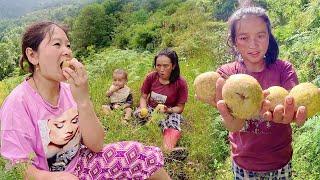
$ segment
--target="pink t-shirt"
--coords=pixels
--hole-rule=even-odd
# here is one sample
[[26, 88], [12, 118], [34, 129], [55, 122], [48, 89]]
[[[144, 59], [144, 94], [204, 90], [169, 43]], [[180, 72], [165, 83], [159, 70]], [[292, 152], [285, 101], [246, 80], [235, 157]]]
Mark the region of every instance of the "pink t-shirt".
[[[245, 127], [240, 132], [235, 132], [228, 134], [232, 149], [232, 158], [239, 166], [247, 170], [256, 171], [269, 171], [278, 169], [286, 165], [291, 160], [292, 154], [292, 149], [291, 145], [292, 139], [292, 132], [290, 124], [283, 124], [265, 121], [262, 119], [257, 119], [246, 121]], [[249, 74], [257, 79], [263, 89], [267, 89], [271, 86], [281, 86], [288, 90], [294, 87], [298, 82], [297, 76], [293, 67], [288, 61], [277, 60], [276, 62], [270, 65], [260, 72], [247, 72], [244, 62], [236, 61], [222, 66], [216, 71], [225, 78], [233, 74]]]
[[5, 158], [15, 162], [30, 160], [30, 155], [35, 153], [35, 157], [32, 160], [33, 165], [42, 170], [58, 171], [67, 170], [68, 172], [69, 167], [74, 165], [78, 158], [77, 157], [80, 144], [81, 135], [79, 130], [78, 121], [78, 113], [76, 104], [73, 99], [69, 85], [64, 83], [60, 83], [60, 94], [57, 106], [52, 106], [46, 101], [31, 87], [29, 83], [25, 80], [12, 91], [3, 104], [0, 112], [1, 126], [1, 155]]
[[180, 76], [175, 82], [165, 85], [161, 84], [159, 80], [159, 76], [157, 72], [153, 72], [149, 74], [148, 74], [141, 88], [142, 93], [150, 95], [148, 99], [148, 105], [154, 108], [155, 107], [159, 104], [164, 104], [169, 107], [173, 107], [177, 105], [178, 104], [184, 104], [187, 102], [188, 94], [188, 88], [185, 79]]

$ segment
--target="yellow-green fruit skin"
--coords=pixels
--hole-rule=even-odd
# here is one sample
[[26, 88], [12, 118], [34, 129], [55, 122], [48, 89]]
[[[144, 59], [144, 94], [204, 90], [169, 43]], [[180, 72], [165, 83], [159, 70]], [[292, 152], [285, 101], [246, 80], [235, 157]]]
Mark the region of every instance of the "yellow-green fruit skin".
[[258, 81], [253, 77], [249, 75], [245, 74], [234, 74], [229, 77], [226, 81], [222, 89], [222, 95], [223, 99], [231, 111], [232, 115], [236, 118], [244, 120], [247, 120], [255, 118], [259, 116], [259, 114], [263, 100], [263, 94], [262, 89]]
[[146, 117], [148, 114], [148, 110], [146, 108], [142, 108], [140, 112], [141, 117]]
[[284, 103], [285, 98], [289, 93], [285, 88], [278, 86], [273, 86], [266, 89], [269, 91], [269, 95], [265, 98], [270, 101], [271, 105], [269, 110], [273, 111], [276, 106], [279, 105], [283, 105]]
[[307, 82], [305, 83], [301, 83], [293, 88], [291, 90], [289, 94], [290, 95], [294, 98], [295, 104], [295, 109], [298, 110], [296, 109], [300, 106], [305, 106], [307, 111], [307, 116], [308, 118], [311, 117], [320, 111], [320, 95], [318, 89], [318, 87], [311, 83]]
[[155, 111], [164, 111], [164, 104], [159, 104], [155, 107]]
[[216, 92], [216, 82], [219, 77], [220, 77], [219, 73], [211, 71], [210, 72], [206, 72], [199, 75], [195, 78], [194, 83], [195, 93], [200, 101], [207, 102], [212, 102], [215, 100]]

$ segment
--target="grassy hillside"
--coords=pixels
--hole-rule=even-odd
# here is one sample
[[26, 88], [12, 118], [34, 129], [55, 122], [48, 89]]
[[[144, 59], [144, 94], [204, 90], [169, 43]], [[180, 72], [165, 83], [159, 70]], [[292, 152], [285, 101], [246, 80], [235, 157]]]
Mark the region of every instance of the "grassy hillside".
[[[167, 170], [169, 170], [172, 176], [177, 178], [183, 176], [193, 179], [201, 178], [202, 179], [210, 179], [214, 176], [215, 170], [224, 164], [224, 160], [228, 153], [228, 148], [226, 144], [226, 133], [216, 117], [216, 112], [212, 108], [195, 101], [194, 96], [194, 91], [192, 85], [193, 80], [196, 74], [203, 71], [213, 70], [215, 61], [204, 61], [200, 67], [194, 59], [186, 59], [181, 61], [181, 72], [188, 81], [189, 89], [189, 100], [186, 106], [184, 115], [186, 122], [183, 126], [183, 138], [179, 145], [187, 147], [190, 152], [187, 162], [173, 162], [167, 164]], [[148, 53], [140, 54], [133, 51], [127, 51], [112, 49], [108, 49], [95, 55], [89, 68], [95, 69], [95, 63], [101, 67], [105, 67], [98, 70], [93, 74], [91, 74], [94, 80], [91, 84], [91, 90], [92, 98], [96, 107], [97, 112], [101, 112], [100, 106], [105, 102], [104, 94], [111, 82], [111, 73], [115, 68], [124, 67], [129, 73], [129, 86], [133, 88], [135, 103], [137, 106], [139, 95], [139, 90], [146, 73], [152, 69], [152, 63], [153, 55]], [[160, 130], [155, 123], [147, 126], [124, 126], [119, 123], [119, 116], [111, 117], [104, 116], [100, 114], [105, 124], [110, 130], [106, 138], [106, 142], [113, 142], [116, 140], [137, 140], [154, 145], [161, 146], [161, 134]]]
[[[212, 9], [216, 4], [206, 0], [190, 0], [185, 2], [176, 0], [180, 3], [160, 5], [154, 9], [148, 6], [149, 10], [134, 9], [130, 3], [123, 7], [126, 11], [116, 12], [114, 17], [121, 19], [121, 24], [115, 28], [112, 38], [111, 47], [104, 47], [97, 49], [94, 44], [86, 48], [86, 56], [82, 57], [90, 76], [90, 92], [97, 114], [108, 131], [104, 142], [109, 143], [122, 140], [137, 140], [149, 145], [161, 146], [161, 133], [155, 122], [144, 126], [140, 126], [132, 124], [124, 125], [120, 123], [121, 113], [115, 112], [107, 116], [102, 113], [101, 107], [106, 101], [104, 94], [111, 82], [111, 72], [116, 68], [125, 68], [129, 73], [129, 86], [134, 90], [134, 104], [138, 106], [139, 89], [146, 73], [152, 70], [152, 60], [156, 51], [167, 46], [172, 46], [177, 51], [180, 58], [181, 72], [189, 84], [189, 99], [183, 114], [186, 120], [182, 128], [183, 137], [178, 145], [187, 147], [189, 151], [188, 159], [182, 162], [176, 161], [166, 163], [166, 168], [174, 179], [232, 179], [230, 168], [229, 148], [227, 138], [227, 132], [222, 126], [217, 111], [213, 108], [194, 100], [193, 80], [199, 73], [214, 70], [223, 63], [230, 61], [231, 57], [228, 53], [226, 43], [226, 23], [219, 20]], [[319, 76], [320, 23], [319, 4], [316, 0], [307, 1], [291, 1], [290, 5], [284, 0], [261, 0], [269, 10], [271, 18], [274, 22], [274, 32], [280, 44], [281, 58], [290, 60], [295, 66], [301, 81], [312, 81]], [[320, 179], [320, 161], [319, 157], [320, 145], [320, 117], [315, 117], [308, 120], [305, 126], [299, 128], [293, 125], [294, 133], [294, 154], [293, 159], [294, 179]], [[24, 77], [17, 76], [0, 82], [0, 102]], [[0, 179], [19, 179], [21, 175], [21, 167], [13, 171], [4, 171], [4, 161], [0, 159]], [[222, 4], [221, 7], [228, 8], [223, 0], [215, 2]], [[306, 21], [297, 21], [300, 16], [305, 17]], [[219, 12], [224, 12], [222, 8]]]
[[[194, 92], [192, 84], [193, 80], [198, 73], [214, 69], [215, 65], [215, 61], [203, 61], [199, 63], [194, 59], [186, 59], [181, 61], [181, 71], [188, 81], [189, 89], [189, 99], [183, 114], [186, 120], [185, 124], [183, 124], [183, 137], [179, 145], [187, 147], [189, 151], [189, 155], [186, 161], [181, 162], [177, 161], [167, 163], [166, 168], [174, 179], [210, 179], [214, 178], [219, 179], [231, 179], [229, 152], [227, 140], [227, 132], [222, 126], [216, 110], [195, 100], [193, 96]], [[147, 53], [140, 53], [133, 51], [110, 48], [102, 51], [91, 56], [86, 59], [88, 69], [90, 77], [90, 92], [97, 112], [103, 124], [108, 130], [105, 140], [106, 143], [110, 143], [125, 140], [137, 140], [149, 145], [161, 146], [161, 133], [156, 123], [151, 123], [145, 126], [134, 125], [134, 123], [126, 125], [120, 124], [121, 112], [114, 112], [108, 116], [102, 113], [101, 107], [106, 101], [104, 94], [111, 82], [111, 74], [114, 69], [121, 67], [126, 69], [129, 73], [129, 86], [134, 90], [134, 104], [138, 105], [139, 89], [141, 84], [146, 73], [152, 70], [152, 64], [153, 54]], [[319, 141], [312, 141], [319, 138], [319, 118], [315, 117], [308, 122], [304, 127], [296, 130], [294, 147], [295, 147], [294, 161], [293, 161], [296, 179], [304, 179], [303, 177], [307, 175], [308, 179], [319, 177], [319, 168], [317, 155], [319, 150]], [[4, 81], [1, 85], [6, 89], [12, 89], [21, 79], [21, 77]], [[6, 179], [15, 179], [17, 175], [11, 171], [5, 174]], [[21, 172], [21, 167], [17, 172]]]
[[[184, 177], [190, 179], [212, 179], [215, 175], [215, 170], [223, 166], [225, 158], [228, 156], [228, 148], [226, 138], [227, 133], [216, 118], [217, 114], [214, 109], [198, 102], [193, 98], [194, 91], [192, 85], [193, 80], [196, 74], [200, 72], [214, 69], [214, 61], [204, 61], [200, 67], [194, 59], [186, 59], [181, 61], [181, 71], [188, 81], [189, 89], [189, 99], [185, 109], [184, 115], [186, 122], [183, 126], [183, 137], [179, 145], [187, 147], [189, 151], [189, 156], [187, 161], [181, 162], [174, 161], [166, 164], [166, 167], [170, 174], [177, 179]], [[161, 146], [162, 142], [160, 129], [155, 122], [149, 124], [145, 126], [133, 125], [135, 124], [124, 125], [120, 123], [121, 112], [115, 112], [108, 116], [104, 115], [101, 109], [101, 105], [107, 101], [104, 95], [111, 82], [111, 75], [113, 70], [120, 67], [125, 68], [129, 73], [129, 86], [134, 90], [134, 104], [138, 105], [139, 89], [146, 73], [152, 70], [152, 64], [153, 54], [147, 53], [138, 53], [134, 51], [126, 50], [121, 50], [110, 48], [86, 58], [86, 62], [90, 62], [87, 66], [90, 77], [90, 92], [97, 112], [103, 124], [108, 130], [105, 142], [110, 143], [123, 140], [137, 140], [149, 145]], [[16, 78], [15, 82], [12, 79], [2, 82], [3, 89], [12, 89], [22, 78]], [[11, 172], [7, 177], [15, 177]], [[9, 85], [13, 85], [10, 87], [5, 87]]]

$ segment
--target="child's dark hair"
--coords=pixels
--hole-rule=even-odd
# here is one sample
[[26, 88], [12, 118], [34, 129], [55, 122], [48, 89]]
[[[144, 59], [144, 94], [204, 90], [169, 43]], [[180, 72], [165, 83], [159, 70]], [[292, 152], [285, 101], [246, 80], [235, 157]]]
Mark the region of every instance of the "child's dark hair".
[[28, 48], [32, 48], [32, 50], [37, 51], [40, 44], [48, 33], [51, 39], [55, 26], [61, 28], [66, 34], [68, 38], [68, 29], [53, 22], [47, 21], [43, 22], [40, 22], [33, 24], [28, 27], [27, 28], [22, 37], [21, 44], [22, 55], [19, 60], [19, 64], [21, 69], [24, 70], [24, 61], [28, 61], [28, 72], [32, 73], [33, 75], [34, 71], [34, 64], [30, 63], [26, 54], [26, 49]]
[[168, 57], [171, 61], [171, 62], [174, 67], [174, 68], [171, 73], [169, 79], [170, 83], [173, 82], [175, 82], [180, 76], [180, 71], [179, 62], [178, 56], [176, 52], [170, 48], [166, 48], [162, 50], [154, 57], [154, 69], [156, 66], [156, 62], [158, 57], [160, 56], [164, 56]]
[[123, 75], [123, 76], [127, 82], [128, 78], [128, 73], [123, 69], [115, 69], [113, 72], [113, 77], [115, 74], [119, 74]]
[[234, 12], [230, 17], [228, 21], [229, 25], [228, 44], [231, 48], [232, 51], [235, 56], [239, 56], [238, 55], [234, 47], [234, 46], [236, 42], [236, 25], [238, 21], [246, 15], [254, 15], [261, 18], [266, 24], [268, 33], [269, 35], [269, 44], [265, 57], [266, 64], [267, 66], [273, 63], [277, 60], [279, 52], [279, 48], [276, 40], [271, 31], [271, 23], [269, 18], [266, 13], [266, 10], [260, 7], [256, 7], [252, 6], [253, 7], [243, 7]]

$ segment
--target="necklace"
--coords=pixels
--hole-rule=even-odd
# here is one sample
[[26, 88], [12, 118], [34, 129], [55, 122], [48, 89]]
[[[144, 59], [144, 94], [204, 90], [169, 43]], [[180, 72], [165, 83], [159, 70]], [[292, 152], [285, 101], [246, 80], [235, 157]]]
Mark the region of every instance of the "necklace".
[[36, 82], [34, 78], [34, 76], [32, 76], [32, 79], [36, 88], [36, 90], [39, 95], [44, 102], [46, 102], [46, 101], [42, 96], [39, 90]]
[[[43, 97], [40, 92], [36, 82], [33, 76], [32, 77], [32, 78], [34, 82], [34, 84], [36, 88], [37, 92], [41, 98], [43, 102], [53, 107], [55, 107], [55, 105], [51, 105], [51, 103], [44, 98]], [[59, 85], [59, 93], [60, 91], [60, 83]], [[58, 102], [57, 103], [58, 105]]]

